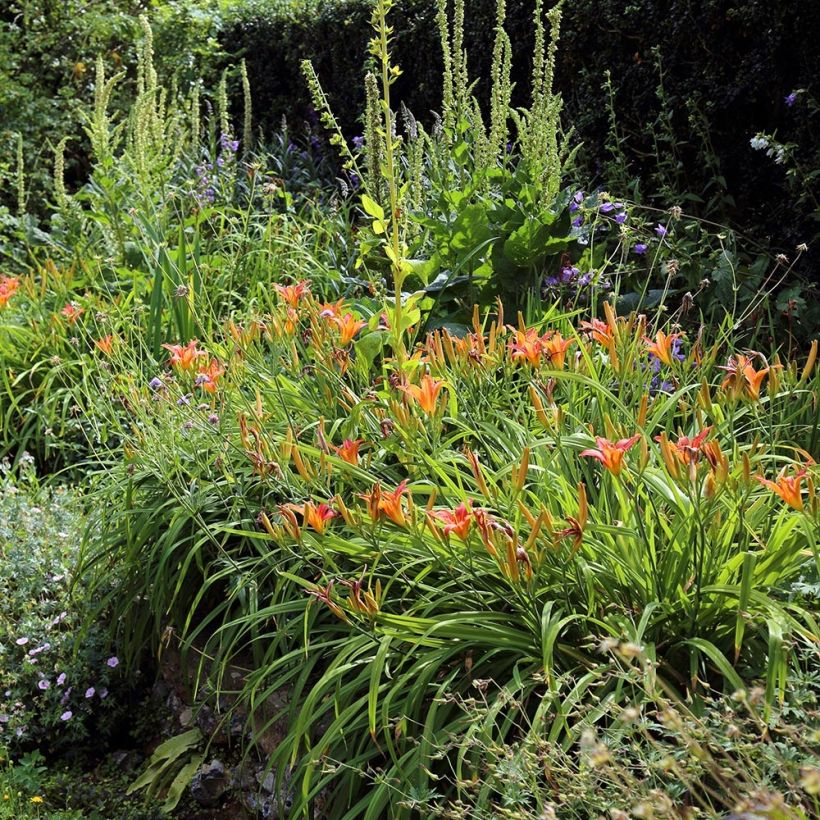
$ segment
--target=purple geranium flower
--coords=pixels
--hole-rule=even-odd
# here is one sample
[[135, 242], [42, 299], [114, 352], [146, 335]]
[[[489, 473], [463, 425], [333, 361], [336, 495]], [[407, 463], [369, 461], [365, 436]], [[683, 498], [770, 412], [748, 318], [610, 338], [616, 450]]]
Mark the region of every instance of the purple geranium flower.
[[119, 661], [117, 657], [113, 656], [107, 660], [107, 665], [112, 668], [114, 668], [118, 666], [119, 665]]
[[27, 637], [21, 637], [16, 640], [16, 644], [19, 646], [23, 646], [29, 642], [29, 638]]
[[58, 686], [62, 686], [65, 682], [66, 678], [66, 674], [64, 673], [60, 673], [56, 681]]
[[654, 230], [657, 235], [661, 238], [664, 238], [667, 234], [667, 230], [665, 226], [659, 223], [658, 223]]
[[364, 146], [365, 140], [364, 136], [360, 135], [352, 138], [353, 145], [355, 149], [362, 149]]
[[634, 252], [639, 255], [643, 255], [647, 250], [648, 246], [644, 243], [637, 243], [634, 247]]
[[43, 691], [47, 690], [50, 686], [49, 680], [43, 677], [38, 683], [38, 688]]
[[60, 717], [60, 719], [65, 722], [71, 719], [74, 713], [70, 710], [66, 710]]
[[584, 221], [584, 217], [583, 215], [579, 215], [573, 220], [572, 221], [572, 225], [577, 228], [581, 227], [583, 225]]
[[793, 91], [784, 98], [784, 102], [788, 107], [792, 107], [796, 101], [797, 97], [797, 93]]
[[85, 699], [89, 699], [93, 697], [96, 691], [94, 687], [90, 687], [86, 690], [85, 695]]
[[158, 377], [154, 377], [149, 383], [150, 389], [155, 391], [160, 389], [163, 385], [162, 380]]
[[604, 213], [609, 213], [615, 210], [615, 205], [610, 202], [605, 202], [600, 205], [600, 210]]

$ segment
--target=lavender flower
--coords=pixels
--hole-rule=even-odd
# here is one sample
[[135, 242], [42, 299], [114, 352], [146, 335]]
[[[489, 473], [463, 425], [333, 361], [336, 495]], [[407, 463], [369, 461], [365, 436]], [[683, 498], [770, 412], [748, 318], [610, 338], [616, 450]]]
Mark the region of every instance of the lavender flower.
[[99, 690], [98, 694], [101, 699], [106, 699], [108, 695], [108, 689], [104, 687]]
[[239, 140], [231, 140], [229, 135], [223, 133], [220, 136], [220, 146], [223, 151], [228, 151], [231, 153], [236, 153], [239, 146]]
[[634, 252], [639, 255], [645, 254], [648, 246], [644, 243], [637, 243], [634, 247]]
[[66, 678], [66, 674], [61, 672], [57, 678], [56, 682], [58, 686], [62, 686], [65, 682]]
[[785, 105], [789, 107], [792, 107], [796, 101], [797, 97], [797, 93], [793, 91], [784, 98]]
[[600, 211], [603, 213], [609, 213], [616, 209], [615, 208], [614, 204], [610, 202], [605, 202], [600, 205]]
[[365, 140], [363, 135], [353, 136], [352, 141], [353, 145], [356, 150], [361, 150], [364, 146]]
[[49, 680], [43, 677], [38, 683], [38, 688], [43, 691], [47, 690], [50, 686]]
[[654, 230], [657, 235], [661, 238], [664, 238], [667, 234], [667, 230], [665, 226], [659, 223], [658, 223]]
[[73, 712], [70, 710], [66, 710], [60, 717], [60, 719], [65, 722], [69, 721], [73, 716]]
[[94, 687], [90, 687], [86, 690], [85, 695], [85, 699], [89, 699], [93, 697], [96, 691]]
[[29, 642], [29, 638], [27, 637], [21, 637], [16, 640], [16, 644], [19, 646], [23, 646]]
[[107, 660], [107, 664], [110, 668], [114, 668], [118, 666], [119, 665], [119, 661], [117, 657], [113, 656]]
[[163, 387], [163, 381], [158, 377], [154, 377], [149, 383], [149, 389], [156, 391]]
[[614, 220], [618, 224], [624, 224], [627, 218], [626, 212], [622, 212], [615, 215]]
[[573, 220], [572, 221], [572, 225], [577, 228], [581, 227], [584, 223], [584, 217], [583, 215], [579, 215]]

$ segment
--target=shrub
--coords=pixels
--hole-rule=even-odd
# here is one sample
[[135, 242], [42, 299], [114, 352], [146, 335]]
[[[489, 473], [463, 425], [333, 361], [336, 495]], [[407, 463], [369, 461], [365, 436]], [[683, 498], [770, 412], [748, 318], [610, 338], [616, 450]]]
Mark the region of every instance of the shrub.
[[83, 585], [77, 583], [76, 564], [85, 522], [80, 499], [75, 492], [39, 490], [31, 474], [30, 462], [23, 461], [22, 483], [14, 485], [5, 474], [0, 499], [0, 547], [3, 557], [1, 569], [4, 595], [0, 608], [0, 652], [4, 658], [0, 675], [0, 743], [10, 754], [34, 749], [41, 745], [54, 752], [76, 749], [93, 738], [95, 742], [110, 736], [124, 716], [127, 705], [120, 696], [123, 678], [116, 659], [108, 649], [108, 634], [101, 622], [83, 632], [87, 611]]

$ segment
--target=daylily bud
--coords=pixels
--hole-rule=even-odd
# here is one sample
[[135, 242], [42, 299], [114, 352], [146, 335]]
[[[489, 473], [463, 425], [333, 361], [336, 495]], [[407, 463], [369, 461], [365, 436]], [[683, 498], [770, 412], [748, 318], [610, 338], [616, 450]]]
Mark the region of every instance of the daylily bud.
[[818, 340], [816, 339], [812, 341], [808, 358], [801, 375], [800, 381], [803, 382], [807, 381], [811, 375], [814, 368], [818, 352]]

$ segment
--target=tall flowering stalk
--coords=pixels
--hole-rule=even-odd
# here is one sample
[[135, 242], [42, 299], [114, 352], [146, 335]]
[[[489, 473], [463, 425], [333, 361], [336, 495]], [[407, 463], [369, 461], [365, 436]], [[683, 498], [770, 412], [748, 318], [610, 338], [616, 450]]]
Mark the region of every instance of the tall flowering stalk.
[[393, 316], [393, 351], [400, 363], [405, 355], [403, 337], [402, 306], [402, 286], [404, 278], [400, 228], [400, 211], [396, 161], [396, 152], [399, 142], [394, 133], [394, 120], [391, 104], [390, 88], [401, 73], [400, 67], [391, 64], [389, 47], [392, 30], [387, 24], [387, 16], [393, 5], [393, 0], [377, 0], [370, 20], [377, 35], [371, 40], [370, 49], [380, 66], [384, 136], [384, 178], [386, 183], [389, 203], [389, 242], [386, 246], [386, 252], [391, 264], [395, 300]]

